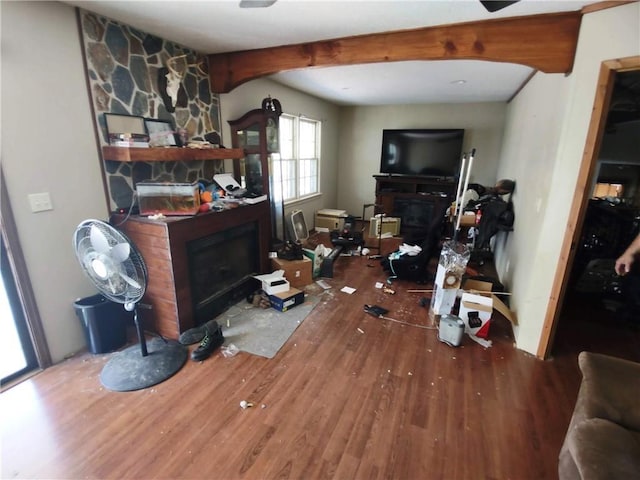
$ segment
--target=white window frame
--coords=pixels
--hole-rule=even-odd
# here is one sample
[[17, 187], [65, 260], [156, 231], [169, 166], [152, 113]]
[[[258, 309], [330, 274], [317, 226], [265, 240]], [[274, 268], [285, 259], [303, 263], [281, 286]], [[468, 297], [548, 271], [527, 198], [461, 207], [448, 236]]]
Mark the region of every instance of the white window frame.
[[[295, 188], [290, 189], [294, 194], [284, 199], [284, 203], [288, 204], [315, 196], [320, 195], [321, 145], [321, 139], [322, 121], [300, 115], [294, 115], [283, 113], [280, 118], [289, 120], [293, 123], [292, 142], [293, 158], [283, 158], [283, 146], [288, 142], [285, 138], [285, 133], [281, 122], [280, 131], [280, 154], [275, 156], [274, 161], [279, 162], [281, 166], [286, 162], [293, 162], [292, 168], [294, 172], [295, 180]], [[315, 156], [305, 158], [301, 158], [300, 133], [300, 122], [310, 122], [315, 124]], [[316, 161], [316, 166], [315, 174], [316, 182], [315, 187], [311, 187], [311, 192], [305, 193], [301, 193], [301, 166], [302, 162], [307, 160]], [[282, 192], [284, 192], [284, 183]], [[274, 183], [277, 182], [274, 178]]]

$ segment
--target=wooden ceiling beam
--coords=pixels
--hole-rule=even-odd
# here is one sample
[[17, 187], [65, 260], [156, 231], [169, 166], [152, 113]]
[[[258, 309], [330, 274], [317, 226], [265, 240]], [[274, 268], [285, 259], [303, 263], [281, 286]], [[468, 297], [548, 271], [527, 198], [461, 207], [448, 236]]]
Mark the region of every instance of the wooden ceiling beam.
[[582, 15], [580, 11], [514, 17], [347, 37], [329, 40], [218, 54], [208, 55], [211, 89], [216, 93], [225, 93], [250, 80], [284, 71], [306, 68], [417, 60], [479, 60], [523, 64], [546, 73], [569, 73], [572, 69]]

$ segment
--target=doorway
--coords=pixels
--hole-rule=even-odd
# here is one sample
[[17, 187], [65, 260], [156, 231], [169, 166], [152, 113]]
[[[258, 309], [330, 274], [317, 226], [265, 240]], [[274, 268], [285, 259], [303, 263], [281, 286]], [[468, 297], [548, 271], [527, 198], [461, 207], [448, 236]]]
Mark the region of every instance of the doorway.
[[608, 161], [604, 153], [614, 140], [618, 142], [623, 141], [625, 127], [632, 126], [634, 139], [637, 144], [635, 161], [640, 162], [640, 120], [635, 120], [629, 125], [611, 126], [611, 131], [606, 133], [599, 157], [595, 185], [591, 185], [591, 192], [569, 279], [551, 355], [574, 354], [587, 350], [640, 361], [640, 265], [635, 265], [630, 274], [620, 278], [614, 271], [615, 261], [640, 232], [640, 196], [637, 187], [640, 176], [640, 164], [628, 164], [623, 157], [617, 162]]
[[0, 333], [2, 337], [2, 369], [0, 373], [0, 386], [4, 389], [7, 385], [11, 385], [28, 373], [51, 365], [51, 360], [40, 319], [19, 240], [3, 173], [0, 168], [0, 258], [1, 262], [0, 301]]
[[4, 385], [25, 374], [37, 368], [38, 364], [25, 321], [18, 293], [8, 258], [4, 240], [0, 237], [0, 260], [1, 265], [0, 288], [0, 350], [2, 354], [2, 361], [0, 365], [0, 383]]
[[[558, 265], [552, 295], [556, 300], [548, 309], [538, 356], [546, 359], [552, 354], [592, 350], [640, 360], [640, 330], [630, 322], [622, 322], [620, 304], [623, 300], [620, 279], [612, 274], [612, 265], [617, 257], [628, 244], [635, 228], [633, 209], [639, 206], [637, 188], [631, 177], [620, 173], [622, 165], [612, 166], [614, 158], [604, 158], [612, 140], [611, 131], [624, 123], [640, 121], [640, 56], [606, 61], [601, 66], [594, 107], [571, 211], [578, 212], [570, 222], [563, 244], [561, 258], [567, 258], [566, 264]], [[614, 191], [628, 196], [623, 199], [632, 210], [626, 218], [615, 218], [623, 209], [606, 209], [623, 201], [614, 198]], [[602, 288], [597, 294], [580, 295], [599, 287], [586, 281], [601, 279]], [[625, 87], [630, 82], [634, 84], [632, 90]], [[622, 92], [628, 100], [622, 105]], [[637, 134], [632, 145], [637, 145]], [[596, 193], [604, 198], [594, 198]], [[634, 158], [639, 159], [636, 151]]]

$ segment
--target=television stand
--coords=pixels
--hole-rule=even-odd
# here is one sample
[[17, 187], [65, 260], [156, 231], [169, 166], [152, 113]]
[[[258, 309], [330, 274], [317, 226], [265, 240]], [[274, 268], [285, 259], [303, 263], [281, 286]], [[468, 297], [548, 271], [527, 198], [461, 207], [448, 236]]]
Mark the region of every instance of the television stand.
[[454, 199], [457, 185], [454, 178], [444, 177], [413, 176], [380, 174], [372, 176], [376, 179], [376, 205], [380, 205], [375, 213], [382, 213], [386, 215], [401, 218], [401, 233], [424, 229], [426, 218], [419, 215], [422, 211], [419, 205], [445, 202], [449, 205]]

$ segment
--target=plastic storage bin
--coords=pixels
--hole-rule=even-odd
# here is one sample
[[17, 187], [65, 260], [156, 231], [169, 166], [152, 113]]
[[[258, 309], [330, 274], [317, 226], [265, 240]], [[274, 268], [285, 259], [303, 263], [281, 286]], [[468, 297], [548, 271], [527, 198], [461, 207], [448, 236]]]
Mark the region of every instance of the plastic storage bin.
[[87, 344], [88, 351], [95, 354], [111, 352], [123, 346], [127, 341], [126, 327], [130, 314], [125, 310], [123, 305], [112, 302], [99, 293], [90, 297], [82, 298], [74, 302], [75, 311], [82, 324]]

